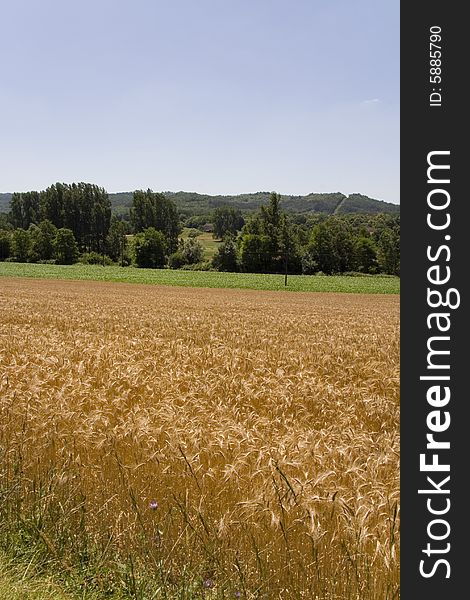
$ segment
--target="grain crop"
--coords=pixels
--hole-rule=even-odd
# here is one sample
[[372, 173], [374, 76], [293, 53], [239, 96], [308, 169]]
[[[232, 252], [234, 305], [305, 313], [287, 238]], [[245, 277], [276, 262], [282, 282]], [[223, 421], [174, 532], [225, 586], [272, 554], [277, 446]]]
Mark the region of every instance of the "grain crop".
[[390, 600], [399, 596], [399, 298], [388, 295], [286, 293], [3, 278], [1, 282], [0, 379], [0, 538], [4, 551], [28, 554], [28, 547], [63, 573], [80, 579], [82, 588], [110, 597], [118, 592], [134, 598], [246, 598]]

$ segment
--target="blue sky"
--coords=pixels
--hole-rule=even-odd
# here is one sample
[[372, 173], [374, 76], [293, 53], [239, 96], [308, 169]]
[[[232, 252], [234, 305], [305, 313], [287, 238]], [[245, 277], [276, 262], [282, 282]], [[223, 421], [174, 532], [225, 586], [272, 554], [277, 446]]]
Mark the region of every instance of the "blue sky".
[[85, 181], [100, 184], [110, 192], [146, 189], [228, 194], [275, 190], [281, 193], [302, 194], [313, 192], [360, 192], [389, 202], [399, 202], [399, 0], [17, 0], [0, 3], [0, 188], [1, 192], [44, 188], [56, 181]]

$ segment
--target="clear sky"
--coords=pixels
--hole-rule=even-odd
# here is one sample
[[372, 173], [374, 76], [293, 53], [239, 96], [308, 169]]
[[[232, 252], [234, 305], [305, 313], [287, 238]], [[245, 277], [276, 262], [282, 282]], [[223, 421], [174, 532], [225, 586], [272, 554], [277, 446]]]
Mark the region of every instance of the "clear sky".
[[302, 194], [321, 192], [361, 193], [390, 202], [399, 202], [399, 0], [2, 0], [0, 6], [0, 192], [42, 189], [56, 181], [84, 181], [99, 184], [111, 192], [148, 188], [160, 191], [193, 191], [212, 194], [229, 194], [276, 190], [281, 193]]

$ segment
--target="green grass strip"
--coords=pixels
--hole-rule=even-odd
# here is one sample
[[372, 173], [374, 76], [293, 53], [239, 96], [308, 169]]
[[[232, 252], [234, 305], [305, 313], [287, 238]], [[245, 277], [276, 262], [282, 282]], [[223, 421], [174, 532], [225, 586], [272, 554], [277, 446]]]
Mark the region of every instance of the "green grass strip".
[[90, 265], [57, 265], [4, 262], [0, 264], [0, 276], [64, 280], [85, 280], [191, 287], [220, 288], [314, 292], [333, 292], [383, 294], [400, 294], [400, 278], [391, 276], [323, 276], [289, 275], [287, 288], [284, 284], [284, 275], [274, 274], [232, 273], [160, 269], [141, 269], [134, 267], [129, 267]]

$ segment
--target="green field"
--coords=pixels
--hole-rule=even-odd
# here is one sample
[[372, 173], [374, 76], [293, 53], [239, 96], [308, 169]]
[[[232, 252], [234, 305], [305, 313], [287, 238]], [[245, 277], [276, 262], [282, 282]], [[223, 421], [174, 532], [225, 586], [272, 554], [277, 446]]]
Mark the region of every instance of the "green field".
[[[214, 239], [212, 233], [203, 232], [195, 238], [204, 246], [204, 251], [203, 260], [207, 261], [211, 260], [216, 253], [218, 248], [222, 242], [219, 240]], [[189, 238], [188, 234], [191, 229], [185, 228], [180, 236], [183, 240]]]
[[5, 263], [0, 263], [0, 276], [11, 277], [25, 277], [45, 279], [89, 280], [102, 281], [192, 287], [219, 288], [233, 288], [263, 290], [279, 290], [313, 292], [379, 293], [398, 294], [400, 290], [400, 281], [398, 277], [388, 276], [319, 276], [293, 275], [288, 277], [288, 286], [284, 287], [284, 276], [272, 274], [232, 273], [192, 271], [161, 269], [142, 269], [131, 267], [88, 265], [77, 264], [73, 265], [49, 265], [29, 263]]

